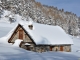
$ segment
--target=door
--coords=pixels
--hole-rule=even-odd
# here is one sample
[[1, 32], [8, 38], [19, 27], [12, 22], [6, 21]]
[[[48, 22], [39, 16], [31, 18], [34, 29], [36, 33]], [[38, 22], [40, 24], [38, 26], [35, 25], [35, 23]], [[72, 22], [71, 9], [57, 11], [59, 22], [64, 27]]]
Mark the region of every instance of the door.
[[23, 30], [19, 30], [19, 39], [22, 39], [23, 41]]
[[63, 51], [63, 46], [60, 46], [60, 51]]
[[50, 46], [50, 51], [52, 51], [52, 46]]
[[30, 50], [30, 46], [27, 46], [27, 50]]

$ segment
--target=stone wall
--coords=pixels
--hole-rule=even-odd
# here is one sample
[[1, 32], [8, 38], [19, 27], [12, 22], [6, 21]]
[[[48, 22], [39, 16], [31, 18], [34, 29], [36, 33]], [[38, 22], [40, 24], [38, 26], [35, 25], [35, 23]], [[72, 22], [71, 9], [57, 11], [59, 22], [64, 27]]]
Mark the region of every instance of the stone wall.
[[[30, 51], [40, 52], [53, 51], [58, 52], [56, 51], [61, 51], [60, 48], [60, 46], [52, 46], [52, 51], [50, 48], [51, 46], [45, 46], [47, 45], [41, 46], [42, 45], [37, 46], [39, 45], [35, 46], [33, 43], [33, 45], [27, 46], [24, 45], [23, 48], [27, 50], [28, 50], [27, 48], [29, 48], [29, 52]], [[63, 51], [67, 52], [71, 52], [71, 45], [63, 45]], [[31, 48], [31, 46], [32, 46], [32, 47]]]

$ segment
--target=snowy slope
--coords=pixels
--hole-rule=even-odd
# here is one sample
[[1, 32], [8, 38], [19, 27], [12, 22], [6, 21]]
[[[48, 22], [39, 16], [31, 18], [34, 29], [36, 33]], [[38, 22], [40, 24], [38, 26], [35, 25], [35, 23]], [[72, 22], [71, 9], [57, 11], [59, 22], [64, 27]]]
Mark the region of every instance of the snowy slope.
[[59, 52], [52, 52], [38, 53], [29, 51], [16, 47], [12, 46], [8, 44], [0, 43], [0, 60], [77, 60], [80, 58], [76, 56], [68, 53], [63, 52], [65, 53]]
[[[78, 40], [77, 38], [76, 39], [75, 38], [72, 39], [75, 41], [75, 44], [72, 46], [72, 49], [73, 51], [72, 52], [44, 52], [44, 53], [31, 52], [31, 51], [28, 51], [18, 47], [16, 47], [16, 46], [9, 44], [6, 42], [6, 39], [5, 39], [6, 36], [4, 38], [0, 38], [0, 60], [79, 60], [80, 59], [80, 52], [76, 52], [80, 47], [79, 45], [78, 42], [80, 42], [80, 40]], [[3, 40], [5, 40], [3, 41]], [[77, 46], [75, 47], [75, 46]], [[76, 47], [77, 47], [77, 48]]]
[[[8, 34], [10, 30], [16, 26], [16, 23], [17, 25], [20, 20], [21, 22], [22, 17], [16, 14], [14, 15], [10, 13], [12, 12], [4, 10], [4, 14], [3, 14], [1, 19], [0, 20], [0, 37], [2, 37]], [[16, 21], [17, 22], [11, 23], [10, 24], [9, 17], [10, 17], [13, 16], [14, 16], [14, 17]], [[6, 17], [7, 15], [8, 17]]]
[[4, 22], [0, 22], [0, 37], [2, 37], [8, 34], [11, 29], [15, 26], [15, 24], [11, 24]]
[[80, 46], [79, 42], [80, 44], [80, 39], [79, 38], [77, 39], [78, 38], [73, 38], [74, 44], [72, 47], [72, 52], [52, 52], [38, 53], [29, 51], [19, 48], [7, 43], [6, 38], [8, 36], [6, 36], [11, 29], [18, 23], [18, 20], [21, 20], [21, 17], [17, 15], [16, 14], [17, 18], [16, 16], [17, 22], [13, 23], [14, 24], [9, 24], [7, 21], [7, 23], [1, 20], [0, 21], [0, 60], [79, 60], [80, 58], [80, 52], [77, 51], [80, 50]]
[[71, 51], [75, 52], [79, 52], [77, 51], [80, 50], [80, 38], [73, 38], [74, 44], [75, 45], [72, 45], [73, 50]]

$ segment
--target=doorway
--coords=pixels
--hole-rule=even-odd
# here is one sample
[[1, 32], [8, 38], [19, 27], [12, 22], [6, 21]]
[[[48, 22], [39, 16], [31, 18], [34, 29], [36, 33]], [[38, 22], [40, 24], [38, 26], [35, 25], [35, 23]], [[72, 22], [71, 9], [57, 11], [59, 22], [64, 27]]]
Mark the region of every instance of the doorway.
[[23, 30], [19, 30], [19, 39], [22, 39], [23, 41]]
[[50, 50], [51, 52], [53, 47], [51, 46], [50, 46]]
[[63, 46], [60, 46], [60, 51], [63, 51]]

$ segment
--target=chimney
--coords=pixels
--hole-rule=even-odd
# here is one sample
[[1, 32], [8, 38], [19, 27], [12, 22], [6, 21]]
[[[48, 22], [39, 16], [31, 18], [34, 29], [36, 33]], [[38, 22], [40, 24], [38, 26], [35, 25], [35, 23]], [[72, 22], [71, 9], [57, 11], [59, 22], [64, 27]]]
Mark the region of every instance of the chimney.
[[27, 26], [30, 28], [28, 29], [33, 30], [33, 25], [32, 24]]
[[30, 30], [33, 30], [33, 22], [31, 18], [29, 17], [28, 16], [29, 21], [28, 26]]

